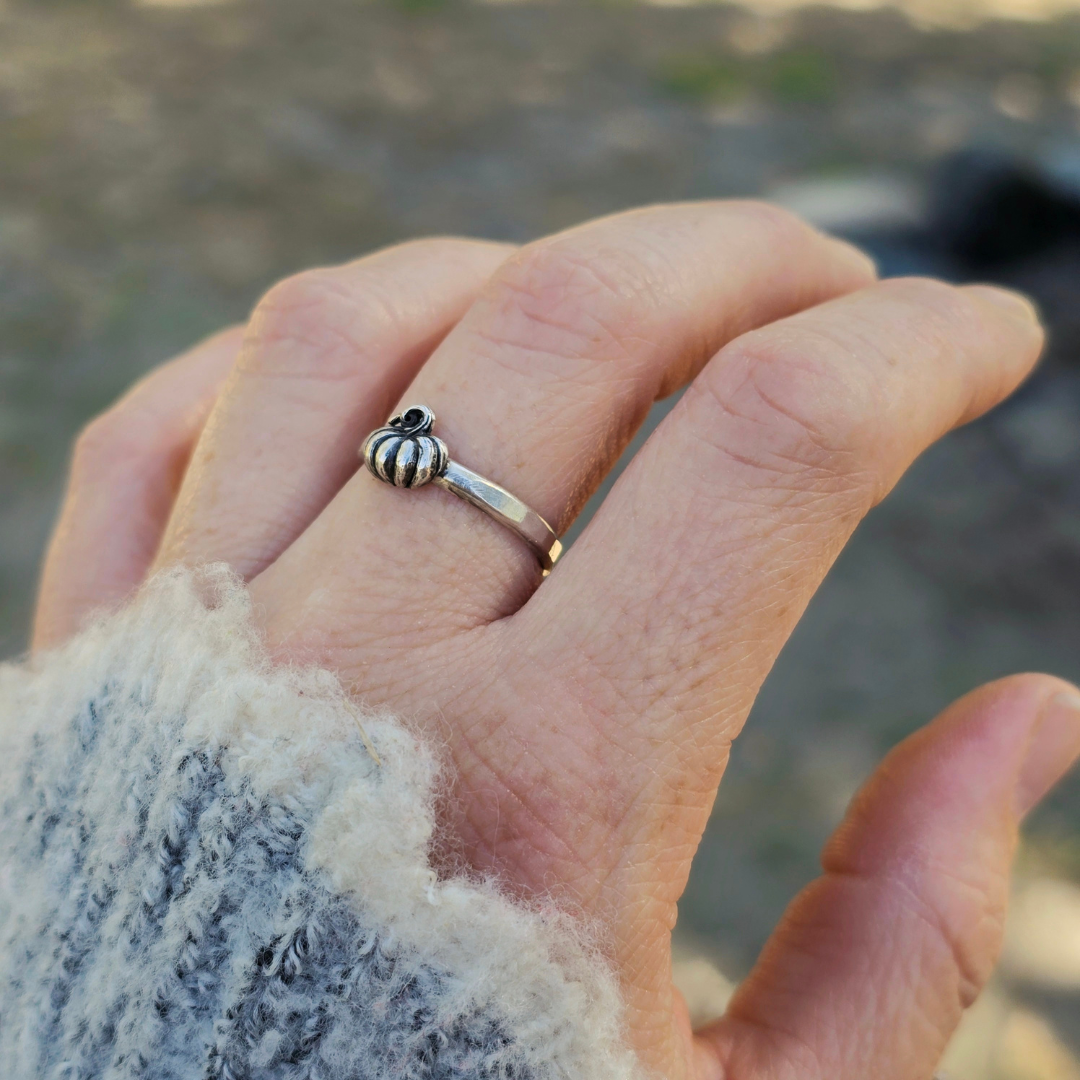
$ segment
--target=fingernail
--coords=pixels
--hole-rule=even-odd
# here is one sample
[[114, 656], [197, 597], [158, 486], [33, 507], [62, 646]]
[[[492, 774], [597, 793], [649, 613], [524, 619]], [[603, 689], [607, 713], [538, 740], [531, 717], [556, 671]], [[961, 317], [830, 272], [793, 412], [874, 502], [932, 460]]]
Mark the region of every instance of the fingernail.
[[1021, 817], [1027, 814], [1051, 789], [1064, 776], [1080, 753], [1080, 693], [1063, 690], [1049, 699], [1036, 723], [1019, 777], [1016, 792], [1017, 809]]
[[1018, 317], [1037, 324], [1041, 322], [1039, 311], [1033, 301], [1023, 294], [1011, 290], [989, 285], [980, 284], [967, 286], [968, 290], [976, 294], [985, 301], [994, 305], [1014, 318]]

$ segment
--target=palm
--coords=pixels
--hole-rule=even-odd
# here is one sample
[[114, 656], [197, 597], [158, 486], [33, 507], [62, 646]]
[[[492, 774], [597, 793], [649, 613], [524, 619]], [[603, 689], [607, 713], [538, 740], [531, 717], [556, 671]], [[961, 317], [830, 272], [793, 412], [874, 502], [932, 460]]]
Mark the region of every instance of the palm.
[[[1035, 676], [982, 692], [907, 747], [857, 807], [846, 835], [832, 847], [830, 874], [806, 893], [726, 1018], [692, 1044], [670, 982], [669, 940], [677, 905], [734, 738], [775, 656], [851, 529], [928, 441], [992, 404], [1023, 376], [1038, 352], [1039, 332], [1021, 304], [992, 292], [919, 282], [873, 285], [868, 264], [853, 252], [764, 207], [724, 204], [664, 208], [600, 222], [512, 255], [500, 246], [448, 241], [398, 248], [342, 269], [303, 275], [274, 290], [255, 313], [234, 366], [235, 339], [218, 340], [143, 387], [115, 416], [197, 415], [199, 401], [213, 403], [174, 504], [133, 516], [126, 560], [94, 549], [92, 525], [79, 529], [78, 460], [71, 502], [46, 572], [37, 636], [42, 644], [65, 634], [87, 602], [119, 595], [148, 569], [138, 553], [157, 549], [156, 564], [226, 560], [248, 579], [271, 651], [282, 658], [331, 666], [360, 699], [418, 721], [448, 753], [455, 787], [446, 807], [448, 857], [460, 856], [526, 897], [548, 896], [597, 923], [626, 995], [630, 1033], [645, 1062], [671, 1076], [911, 1077], [927, 1071], [994, 947], [983, 917], [998, 907], [1013, 829], [994, 808], [1009, 800], [1032, 723], [1061, 686]], [[630, 467], [585, 533], [548, 581], [518, 539], [436, 488], [402, 493], [355, 471], [357, 444], [402, 399], [433, 405], [452, 456], [516, 492], [563, 532], [631, 436], [653, 400], [692, 380], [692, 387]], [[935, 860], [976, 828], [989, 836], [960, 889], [923, 874], [915, 905], [895, 879], [908, 828]], [[981, 777], [978, 798], [949, 797], [931, 782], [945, 749]], [[194, 436], [176, 421], [147, 450], [159, 480]], [[98, 558], [99, 593], [74, 587], [71, 568]], [[959, 738], [1005, 712], [1009, 738]], [[83, 451], [109, 446], [116, 420], [93, 429]], [[868, 966], [868, 953], [898, 933], [903, 946]], [[929, 1030], [918, 1012], [930, 999], [937, 1011]], [[916, 956], [927, 984], [908, 978]]]

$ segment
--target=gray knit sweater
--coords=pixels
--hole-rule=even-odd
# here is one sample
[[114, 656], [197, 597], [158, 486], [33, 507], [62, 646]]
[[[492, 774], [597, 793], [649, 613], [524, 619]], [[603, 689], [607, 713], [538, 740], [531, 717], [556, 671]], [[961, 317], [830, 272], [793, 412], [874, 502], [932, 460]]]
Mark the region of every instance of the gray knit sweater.
[[376, 1080], [495, 1080], [631, 1080], [636, 1068], [621, 1039], [619, 1003], [611, 979], [570, 919], [557, 911], [511, 903], [488, 881], [437, 878], [428, 863], [437, 762], [419, 738], [390, 717], [361, 714], [328, 672], [276, 670], [267, 663], [250, 623], [247, 594], [223, 569], [158, 577], [128, 606], [49, 656], [0, 669], [0, 1073], [7, 1080]]

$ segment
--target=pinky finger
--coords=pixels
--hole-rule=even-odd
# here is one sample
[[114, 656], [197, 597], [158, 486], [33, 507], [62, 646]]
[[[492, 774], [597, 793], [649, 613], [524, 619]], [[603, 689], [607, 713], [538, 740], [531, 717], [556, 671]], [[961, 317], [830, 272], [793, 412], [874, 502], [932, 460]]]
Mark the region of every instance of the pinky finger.
[[1019, 820], [1066, 771], [1080, 751], [1080, 698], [1073, 687], [1047, 676], [1027, 675], [1002, 680], [971, 693], [893, 751], [860, 794], [823, 855], [824, 874], [795, 900], [723, 1019], [699, 1033], [704, 1078], [732, 1080], [913, 1080], [930, 1077], [962, 1013], [988, 978], [1000, 948], [1010, 869]]
[[154, 370], [107, 411], [91, 421], [76, 441], [65, 496], [44, 562], [32, 637], [34, 651], [58, 644], [77, 629], [93, 610], [119, 601], [141, 582], [155, 555], [192, 449], [221, 385], [236, 359], [243, 328], [235, 327], [218, 333], [178, 358]]

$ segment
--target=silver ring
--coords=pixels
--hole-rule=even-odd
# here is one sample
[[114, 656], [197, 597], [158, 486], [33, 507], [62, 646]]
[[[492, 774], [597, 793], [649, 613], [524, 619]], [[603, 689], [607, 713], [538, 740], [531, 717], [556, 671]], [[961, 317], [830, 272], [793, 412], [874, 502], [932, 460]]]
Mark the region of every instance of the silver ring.
[[562, 545], [554, 531], [540, 515], [503, 488], [451, 460], [445, 443], [431, 433], [435, 420], [435, 414], [426, 406], [413, 406], [391, 418], [386, 425], [375, 430], [365, 440], [360, 452], [370, 472], [379, 479], [395, 487], [411, 489], [434, 483], [470, 503], [513, 531], [531, 545], [546, 577], [562, 552]]

